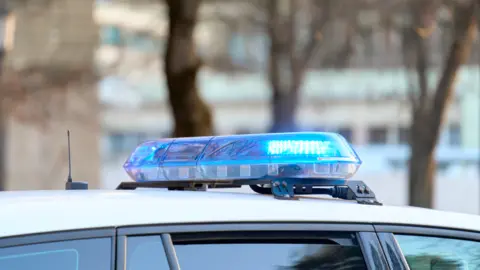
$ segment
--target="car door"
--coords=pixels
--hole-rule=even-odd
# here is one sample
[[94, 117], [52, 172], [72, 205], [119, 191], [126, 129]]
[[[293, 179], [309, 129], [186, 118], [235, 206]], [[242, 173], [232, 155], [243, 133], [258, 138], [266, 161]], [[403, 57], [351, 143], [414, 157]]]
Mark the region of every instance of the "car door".
[[222, 224], [207, 224], [135, 227], [123, 228], [118, 228], [117, 261], [117, 269], [136, 270], [180, 269], [184, 270], [199, 269], [219, 270], [256, 269], [262, 270], [283, 269], [389, 269], [388, 265], [377, 236], [372, 225], [362, 224], [288, 223], [224, 223]]
[[457, 230], [453, 229], [412, 226], [388, 225], [375, 225], [382, 247], [390, 264], [395, 264], [397, 269], [412, 269], [410, 270], [437, 269], [480, 269], [480, 234], [476, 232]]

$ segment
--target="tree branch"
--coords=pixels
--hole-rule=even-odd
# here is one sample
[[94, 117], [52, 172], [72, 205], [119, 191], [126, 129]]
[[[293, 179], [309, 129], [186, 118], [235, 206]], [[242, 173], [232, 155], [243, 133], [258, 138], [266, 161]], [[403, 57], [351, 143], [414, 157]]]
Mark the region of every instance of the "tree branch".
[[298, 87], [302, 79], [304, 71], [303, 63], [299, 61], [296, 48], [297, 40], [297, 35], [296, 31], [297, 21], [296, 19], [298, 10], [297, 0], [289, 0], [289, 10], [287, 30], [287, 39], [289, 59], [289, 63], [291, 71], [290, 76], [290, 89], [293, 91], [298, 92], [300, 87]]
[[421, 109], [426, 105], [428, 98], [428, 91], [429, 87], [428, 82], [428, 53], [426, 41], [421, 36], [417, 35], [415, 36], [416, 56], [416, 70], [418, 85], [419, 94], [417, 102], [417, 109]]
[[280, 79], [278, 59], [278, 55], [281, 54], [282, 46], [279, 44], [277, 36], [278, 14], [278, 0], [268, 0], [267, 11], [267, 21], [268, 19], [267, 30], [268, 36], [270, 37], [269, 60], [269, 80], [272, 85], [272, 89], [275, 94], [280, 88]]
[[298, 57], [299, 61], [298, 65], [302, 70], [307, 68], [310, 61], [316, 50], [321, 42], [324, 29], [327, 24], [331, 18], [331, 10], [334, 0], [315, 0], [311, 8], [314, 18], [310, 24], [309, 30], [310, 38], [305, 47], [302, 54]]
[[411, 63], [406, 63], [415, 67], [417, 78], [417, 85], [418, 92], [416, 96], [416, 101], [413, 105], [413, 110], [424, 110], [428, 109], [429, 91], [428, 79], [429, 61], [428, 39], [431, 33], [434, 22], [433, 14], [436, 12], [437, 8], [433, 0], [412, 0], [409, 4], [409, 10], [413, 18], [412, 23], [405, 33], [407, 40], [404, 41], [410, 50], [412, 50], [414, 60], [410, 58]]
[[475, 24], [475, 11], [478, 6], [480, 1], [476, 0], [471, 0], [470, 3], [458, 3], [456, 9], [455, 8], [454, 40], [449, 53], [445, 60], [442, 76], [438, 82], [435, 95], [432, 101], [431, 118], [430, 124], [432, 129], [438, 129], [442, 122], [445, 112], [447, 106], [454, 93], [454, 85], [456, 77], [456, 74], [461, 65], [466, 61], [469, 55], [472, 41], [476, 31]]

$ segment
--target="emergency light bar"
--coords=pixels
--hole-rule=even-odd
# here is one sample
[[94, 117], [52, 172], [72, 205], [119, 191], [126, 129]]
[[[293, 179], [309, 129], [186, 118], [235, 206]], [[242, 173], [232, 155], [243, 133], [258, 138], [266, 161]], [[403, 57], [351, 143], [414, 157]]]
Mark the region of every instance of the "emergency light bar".
[[295, 199], [294, 194], [321, 194], [348, 200], [355, 200], [359, 203], [379, 205], [372, 190], [363, 182], [349, 180], [357, 171], [362, 162], [348, 142], [340, 134], [320, 132], [303, 132], [295, 133], [259, 134], [163, 139], [146, 142], [138, 146], [125, 163], [124, 168], [134, 182], [123, 182], [116, 189], [157, 188], [165, 188], [177, 190], [205, 190], [209, 188], [230, 188], [248, 185], [257, 193], [272, 194], [278, 199]]
[[[123, 166], [126, 171], [132, 179], [138, 182], [154, 181], [187, 180], [204, 181], [238, 179], [257, 179], [267, 177], [284, 177], [334, 179], [347, 179], [353, 176], [361, 164], [361, 160], [349, 144], [341, 135], [333, 133], [315, 132], [305, 133], [296, 133], [262, 134], [164, 139], [146, 142], [137, 147]], [[296, 169], [281, 170], [287, 166]]]

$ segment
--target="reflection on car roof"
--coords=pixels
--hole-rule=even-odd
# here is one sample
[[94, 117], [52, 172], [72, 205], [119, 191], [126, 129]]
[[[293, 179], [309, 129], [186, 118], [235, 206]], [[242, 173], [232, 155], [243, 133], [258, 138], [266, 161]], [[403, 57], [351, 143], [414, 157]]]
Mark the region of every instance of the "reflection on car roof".
[[404, 224], [441, 227], [480, 231], [480, 216], [454, 213], [410, 207], [382, 206], [363, 205], [343, 200], [303, 197], [298, 200], [277, 200], [268, 195], [233, 193], [224, 192], [174, 191], [155, 189], [124, 191], [91, 190], [87, 191], [15, 191], [0, 192], [0, 215], [2, 222], [0, 237], [55, 231], [72, 230], [90, 228], [156, 224], [236, 222], [337, 222], [360, 223]]

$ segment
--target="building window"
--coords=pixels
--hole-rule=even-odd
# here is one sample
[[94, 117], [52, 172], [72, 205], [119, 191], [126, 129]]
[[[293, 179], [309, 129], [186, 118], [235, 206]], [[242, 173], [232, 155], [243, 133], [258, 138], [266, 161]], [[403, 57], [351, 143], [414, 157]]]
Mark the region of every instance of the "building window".
[[124, 147], [125, 141], [125, 136], [123, 133], [119, 132], [111, 132], [109, 136], [110, 146], [110, 151], [115, 154], [120, 153], [122, 152]]
[[164, 131], [160, 133], [159, 136], [161, 138], [168, 138], [173, 137], [173, 131]]
[[229, 41], [229, 54], [234, 65], [242, 66], [246, 64], [247, 57], [246, 46], [246, 37], [243, 35], [239, 33], [232, 33], [231, 37]]
[[369, 143], [372, 144], [385, 144], [387, 143], [387, 139], [388, 131], [386, 127], [372, 127], [370, 128], [369, 129]]
[[143, 132], [140, 132], [136, 134], [137, 139], [137, 143], [139, 144], [144, 142], [148, 140], [149, 139], [149, 135], [147, 133]]
[[240, 135], [247, 134], [251, 134], [253, 133], [249, 130], [245, 128], [241, 128], [237, 130], [236, 129], [235, 134]]
[[266, 38], [262, 33], [261, 35], [254, 33], [249, 32], [247, 33], [237, 32], [231, 34], [230, 40], [228, 42], [228, 53], [233, 65], [240, 67], [256, 69], [260, 67], [264, 66], [266, 59], [267, 51]]
[[154, 52], [159, 51], [161, 42], [158, 40], [156, 40], [147, 33], [141, 32], [132, 32], [127, 35], [126, 34], [127, 45], [132, 48], [143, 52]]
[[100, 37], [101, 35], [101, 42], [104, 44], [116, 46], [120, 46], [122, 42], [121, 33], [121, 31], [119, 27], [110, 25], [105, 25], [107, 26], [103, 26], [102, 25]]
[[398, 143], [401, 144], [409, 144], [409, 128], [405, 127], [399, 127], [398, 130]]
[[453, 124], [449, 126], [449, 144], [452, 146], [460, 146], [461, 144], [461, 128], [459, 124]]
[[126, 132], [114, 131], [110, 133], [108, 139], [110, 147], [110, 152], [113, 154], [117, 154], [129, 152], [133, 151], [138, 145], [144, 142], [150, 138], [149, 134], [142, 132]]
[[352, 143], [353, 136], [353, 132], [351, 128], [347, 127], [342, 127], [337, 129], [337, 133], [338, 133], [344, 137], [348, 142]]
[[[318, 127], [314, 127], [314, 128], [310, 130], [313, 130], [315, 132], [328, 132], [329, 130], [329, 128], [324, 126], [316, 126]], [[307, 131], [309, 130], [307, 129], [306, 129]]]

